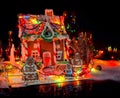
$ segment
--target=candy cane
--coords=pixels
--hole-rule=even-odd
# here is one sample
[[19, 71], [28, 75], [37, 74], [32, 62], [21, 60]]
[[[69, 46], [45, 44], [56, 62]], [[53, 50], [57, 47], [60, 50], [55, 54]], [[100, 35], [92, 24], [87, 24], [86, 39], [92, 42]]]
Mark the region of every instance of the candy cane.
[[19, 28], [19, 32], [18, 37], [20, 38], [22, 35], [22, 29], [20, 25]]
[[55, 40], [53, 40], [53, 53], [54, 63], [56, 66], [56, 47]]
[[69, 60], [69, 39], [67, 37], [66, 42], [66, 52], [67, 60]]
[[24, 43], [25, 51], [25, 55], [28, 56], [28, 46], [26, 42]]
[[25, 60], [28, 56], [28, 46], [26, 41], [24, 41], [24, 43], [22, 45], [22, 60]]
[[39, 57], [40, 55], [40, 41], [37, 41], [37, 49], [39, 53]]

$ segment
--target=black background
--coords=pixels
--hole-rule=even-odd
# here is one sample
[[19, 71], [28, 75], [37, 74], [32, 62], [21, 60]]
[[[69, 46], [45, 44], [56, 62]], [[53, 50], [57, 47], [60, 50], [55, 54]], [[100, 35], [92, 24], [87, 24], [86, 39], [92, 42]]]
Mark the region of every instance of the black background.
[[81, 31], [82, 30], [89, 31], [93, 33], [93, 40], [97, 47], [98, 46], [104, 46], [111, 45], [119, 47], [120, 43], [119, 38], [119, 31], [120, 33], [119, 26], [119, 3], [115, 1], [110, 1], [98, 0], [92, 1], [94, 0], [9, 0], [5, 0], [0, 3], [0, 13], [1, 11], [0, 17], [1, 21], [0, 22], [1, 23], [0, 32], [1, 33], [0, 38], [1, 39], [3, 43], [7, 43], [8, 39], [8, 31], [12, 30], [14, 34], [14, 39], [17, 40], [18, 29], [17, 26], [18, 21], [17, 20], [17, 16], [19, 13], [32, 14], [44, 14], [44, 9], [47, 8], [51, 8], [54, 10], [54, 14], [57, 15], [62, 15], [62, 12], [65, 10], [70, 11], [68, 12], [75, 11], [77, 16]]

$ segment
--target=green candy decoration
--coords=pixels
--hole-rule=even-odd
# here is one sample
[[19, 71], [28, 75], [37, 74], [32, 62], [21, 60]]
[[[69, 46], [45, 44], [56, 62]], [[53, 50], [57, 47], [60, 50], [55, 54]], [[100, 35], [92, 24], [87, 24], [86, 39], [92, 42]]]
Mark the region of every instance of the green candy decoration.
[[41, 35], [42, 38], [48, 42], [51, 42], [54, 36], [54, 33], [52, 32], [43, 32]]

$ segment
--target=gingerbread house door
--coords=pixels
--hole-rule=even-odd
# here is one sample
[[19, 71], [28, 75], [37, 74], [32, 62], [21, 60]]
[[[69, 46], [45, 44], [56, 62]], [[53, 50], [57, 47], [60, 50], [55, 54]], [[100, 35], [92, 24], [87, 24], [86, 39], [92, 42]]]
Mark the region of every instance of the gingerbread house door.
[[52, 65], [51, 64], [51, 54], [48, 50], [48, 52], [43, 52], [43, 63], [45, 67], [48, 66]]

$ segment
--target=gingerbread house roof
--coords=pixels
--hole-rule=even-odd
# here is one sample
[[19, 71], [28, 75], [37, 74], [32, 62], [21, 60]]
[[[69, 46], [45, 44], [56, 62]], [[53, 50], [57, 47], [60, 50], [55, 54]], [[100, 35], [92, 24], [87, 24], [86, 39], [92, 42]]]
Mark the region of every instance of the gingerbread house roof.
[[65, 29], [64, 22], [64, 18], [63, 16], [59, 16], [55, 15], [54, 14], [52, 9], [45, 9], [45, 15], [34, 15], [30, 14], [24, 15], [25, 14], [20, 14], [18, 18], [19, 26], [19, 35], [18, 33], [19, 38], [26, 38], [30, 40], [34, 40], [38, 38], [44, 39], [45, 40], [50, 41], [54, 38], [63, 39], [67, 37], [68, 37], [67, 33]]

